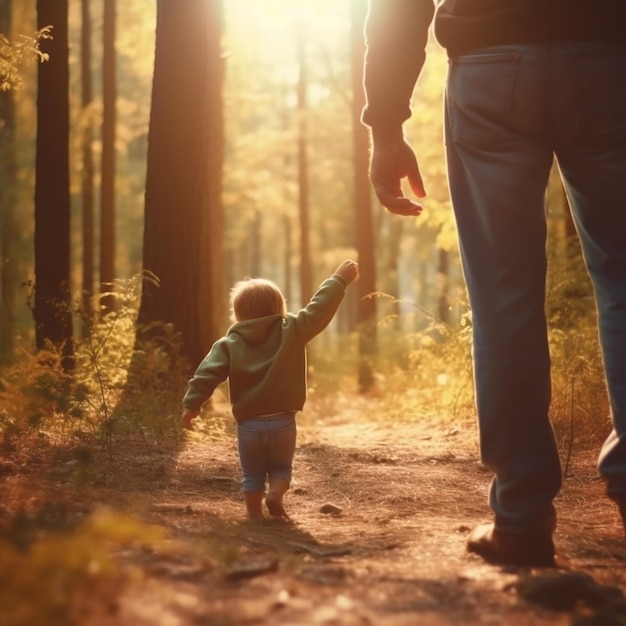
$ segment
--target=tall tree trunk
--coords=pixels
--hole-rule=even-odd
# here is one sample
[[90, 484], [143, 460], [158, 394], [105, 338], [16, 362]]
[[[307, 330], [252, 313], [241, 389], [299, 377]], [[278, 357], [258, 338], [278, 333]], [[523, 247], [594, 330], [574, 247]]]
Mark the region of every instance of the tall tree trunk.
[[263, 217], [261, 211], [255, 209], [253, 217], [250, 224], [249, 249], [250, 251], [249, 268], [250, 276], [255, 277], [259, 277], [262, 272], [261, 262], [262, 254], [262, 245], [261, 241], [262, 235], [262, 223]]
[[102, 135], [101, 196], [100, 233], [100, 284], [101, 304], [104, 312], [112, 310], [114, 306], [114, 299], [111, 294], [115, 277], [114, 261], [115, 257], [115, 168], [116, 102], [117, 98], [115, 42], [116, 28], [116, 0], [105, 0], [103, 20], [103, 112]]
[[36, 344], [39, 349], [45, 348], [48, 342], [63, 349], [65, 367], [70, 368], [73, 354], [70, 279], [70, 202], [69, 179], [69, 77], [68, 54], [68, 0], [37, 0], [38, 29], [54, 24], [53, 39], [42, 42], [41, 49], [50, 55], [50, 61], [39, 65], [38, 80], [35, 202], [35, 304]]
[[297, 51], [299, 70], [299, 76], [297, 86], [297, 99], [298, 133], [297, 149], [299, 204], [300, 242], [300, 279], [301, 303], [304, 307], [313, 294], [312, 264], [310, 246], [310, 231], [308, 167], [308, 155], [307, 151], [308, 135], [307, 117], [308, 113], [307, 91], [308, 87], [308, 79], [306, 49], [306, 27], [301, 18], [299, 18], [298, 26]]
[[437, 310], [438, 319], [445, 324], [449, 324], [450, 320], [449, 287], [449, 254], [447, 250], [440, 248], [438, 251], [438, 266], [437, 270], [438, 290], [438, 303]]
[[370, 186], [368, 177], [369, 155], [368, 134], [366, 129], [359, 121], [365, 101], [363, 87], [363, 69], [364, 47], [363, 26], [367, 9], [365, 0], [351, 0], [352, 63], [351, 67], [353, 100], [352, 107], [354, 166], [354, 196], [356, 231], [356, 245], [360, 270], [360, 277], [357, 283], [357, 291], [359, 298], [358, 316], [359, 330], [359, 366], [358, 379], [360, 392], [366, 392], [374, 383], [373, 369], [377, 346], [376, 299], [368, 296], [376, 291], [375, 243], [371, 202]]
[[223, 326], [227, 318], [224, 294], [223, 248], [224, 222], [222, 203], [222, 192], [224, 137], [223, 99], [224, 67], [224, 59], [222, 49], [223, 17], [223, 0], [205, 0], [208, 4], [208, 29], [205, 33], [207, 52], [207, 93], [204, 113], [207, 118], [208, 136], [205, 140], [208, 159], [206, 174], [207, 211], [203, 213], [200, 254], [201, 259], [199, 294], [197, 313], [201, 320], [199, 341], [201, 347], [209, 346], [223, 333]]
[[291, 288], [292, 282], [292, 221], [289, 215], [285, 215], [283, 218], [284, 234], [285, 247], [284, 256], [284, 294], [287, 302], [291, 303], [292, 292]]
[[384, 292], [390, 296], [392, 300], [390, 313], [393, 317], [393, 325], [397, 330], [401, 330], [400, 307], [399, 261], [400, 257], [400, 245], [402, 240], [404, 220], [398, 216], [390, 216], [389, 229], [389, 233], [385, 250], [386, 254], [384, 266], [385, 272], [385, 281]]
[[81, 0], [81, 103], [83, 115], [82, 157], [82, 176], [81, 180], [82, 202], [82, 236], [83, 248], [82, 271], [82, 302], [83, 312], [87, 320], [91, 320], [93, 313], [94, 275], [94, 168], [92, 148], [93, 132], [93, 119], [92, 110], [93, 104], [91, 66], [91, 33], [90, 0]]
[[[0, 92], [0, 231], [1, 235], [0, 244], [0, 362], [9, 361], [13, 352], [16, 320], [15, 301], [16, 282], [14, 241], [16, 240], [16, 198], [17, 172], [15, 146], [15, 108], [12, 90]], [[12, 19], [12, 0], [0, 0], [0, 33], [10, 34]]]
[[158, 284], [145, 280], [139, 317], [141, 331], [150, 322], [171, 322], [182, 335], [182, 352], [194, 365], [203, 358], [212, 340], [217, 338], [224, 315], [222, 304], [222, 237], [221, 180], [223, 144], [222, 98], [223, 66], [221, 51], [222, 9], [220, 0], [187, 0], [183, 3], [174, 3], [169, 0], [157, 0], [156, 46], [148, 150], [143, 258], [144, 270], [156, 276]]

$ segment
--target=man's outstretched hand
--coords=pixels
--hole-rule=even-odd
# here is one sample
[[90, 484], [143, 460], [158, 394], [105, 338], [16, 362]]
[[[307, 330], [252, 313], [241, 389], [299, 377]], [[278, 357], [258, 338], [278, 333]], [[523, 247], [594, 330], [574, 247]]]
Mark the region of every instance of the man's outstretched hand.
[[405, 196], [401, 187], [401, 180], [406, 177], [412, 191], [417, 198], [422, 198], [426, 195], [416, 156], [412, 148], [404, 139], [400, 138], [396, 140], [373, 140], [372, 155], [370, 166], [370, 179], [380, 203], [394, 214], [410, 216], [418, 216], [422, 211], [423, 207]]

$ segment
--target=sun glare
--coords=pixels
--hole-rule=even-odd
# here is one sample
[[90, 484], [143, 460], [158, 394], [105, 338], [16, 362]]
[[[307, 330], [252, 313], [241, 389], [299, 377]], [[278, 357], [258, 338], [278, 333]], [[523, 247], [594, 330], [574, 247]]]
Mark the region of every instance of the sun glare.
[[229, 0], [225, 6], [226, 31], [229, 45], [243, 41], [253, 50], [258, 61], [278, 64], [277, 72], [286, 71], [285, 78], [294, 79], [294, 67], [297, 62], [298, 46], [302, 44], [306, 56], [330, 54], [339, 47], [344, 48], [348, 45], [347, 37], [349, 22], [349, 0], [265, 0], [261, 2], [252, 2], [248, 0]]

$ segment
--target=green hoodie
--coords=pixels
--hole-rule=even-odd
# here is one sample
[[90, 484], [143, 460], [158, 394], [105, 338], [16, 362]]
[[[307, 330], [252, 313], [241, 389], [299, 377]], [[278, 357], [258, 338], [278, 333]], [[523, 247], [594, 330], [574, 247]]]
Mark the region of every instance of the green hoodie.
[[226, 335], [215, 342], [189, 382], [183, 401], [183, 408], [199, 411], [202, 404], [209, 399], [219, 384], [228, 379], [231, 405], [234, 417], [238, 421], [276, 413], [301, 411], [304, 405], [307, 389], [306, 364], [306, 344], [323, 330], [332, 320], [344, 296], [346, 284], [341, 276], [334, 274], [323, 282], [308, 304], [296, 313], [288, 313], [285, 317], [277, 314], [237, 323], [230, 327]]

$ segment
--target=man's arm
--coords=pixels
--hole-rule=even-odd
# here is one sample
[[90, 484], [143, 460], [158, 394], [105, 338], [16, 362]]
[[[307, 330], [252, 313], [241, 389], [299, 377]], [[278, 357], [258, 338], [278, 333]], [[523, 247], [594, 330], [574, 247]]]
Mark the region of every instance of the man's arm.
[[364, 68], [364, 82], [366, 102], [362, 117], [364, 123], [378, 133], [388, 133], [395, 137], [401, 132], [402, 124], [411, 116], [410, 101], [418, 77], [425, 60], [429, 26], [434, 12], [433, 0], [370, 0], [364, 29], [366, 48]]
[[422, 209], [421, 205], [405, 197], [401, 187], [401, 180], [406, 177], [414, 194], [418, 197], [426, 196], [415, 153], [403, 137], [402, 125], [411, 115], [410, 103], [414, 87], [425, 60], [428, 29], [434, 13], [433, 0], [370, 0], [365, 26], [366, 49], [364, 71], [364, 85], [366, 101], [362, 116], [363, 123], [371, 128], [372, 142], [372, 158], [370, 166], [370, 178], [379, 201], [392, 212], [404, 215], [418, 215]]

